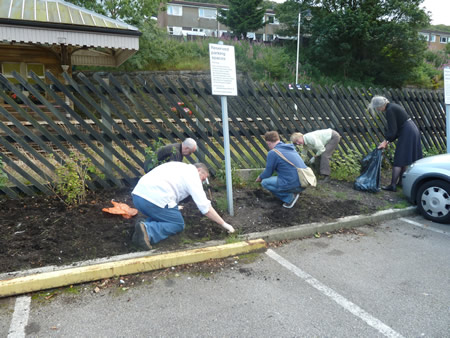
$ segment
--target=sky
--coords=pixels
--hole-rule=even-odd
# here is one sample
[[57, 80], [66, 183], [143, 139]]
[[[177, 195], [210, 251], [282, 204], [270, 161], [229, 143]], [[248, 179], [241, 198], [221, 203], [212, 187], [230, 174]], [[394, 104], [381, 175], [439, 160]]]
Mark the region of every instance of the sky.
[[[426, 8], [427, 11], [431, 12], [431, 24], [434, 25], [442, 24], [450, 26], [450, 0], [425, 0], [420, 7], [422, 8]], [[272, 1], [280, 3], [284, 2], [286, 0], [272, 0]]]

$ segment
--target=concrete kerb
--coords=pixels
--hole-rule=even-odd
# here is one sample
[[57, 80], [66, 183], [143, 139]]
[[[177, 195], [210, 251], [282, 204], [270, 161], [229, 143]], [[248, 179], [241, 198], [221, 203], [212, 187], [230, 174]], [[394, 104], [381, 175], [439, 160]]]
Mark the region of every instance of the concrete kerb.
[[77, 263], [71, 266], [60, 267], [56, 266], [47, 267], [25, 271], [6, 273], [0, 275], [0, 297], [4, 297], [92, 281], [124, 275], [145, 272], [185, 264], [197, 263], [203, 261], [260, 251], [266, 248], [266, 241], [289, 240], [298, 239], [310, 236], [318, 232], [321, 233], [333, 231], [343, 228], [351, 228], [406, 216], [415, 213], [415, 206], [403, 209], [392, 209], [381, 211], [371, 215], [363, 216], [353, 216], [345, 217], [329, 223], [314, 223], [282, 228], [239, 236], [243, 241], [237, 243], [225, 244], [220, 241], [212, 241], [202, 244], [201, 248], [155, 255], [148, 252], [141, 252]]
[[248, 240], [256, 238], [261, 238], [269, 242], [273, 241], [298, 239], [310, 236], [316, 233], [322, 233], [329, 232], [345, 228], [352, 228], [372, 223], [376, 223], [397, 218], [411, 215], [415, 213], [415, 206], [402, 209], [390, 209], [377, 212], [371, 215], [362, 215], [344, 217], [329, 223], [314, 223], [295, 226], [287, 228], [274, 229], [262, 232], [248, 234], [242, 237]]
[[189, 250], [178, 252], [174, 252], [158, 255], [145, 256], [97, 264], [61, 269], [53, 271], [32, 274], [19, 277], [0, 280], [0, 297], [4, 297], [70, 285], [93, 281], [118, 276], [140, 273], [179, 265], [196, 263], [211, 259], [215, 259], [244, 254], [257, 251], [265, 250], [266, 246], [266, 242], [261, 239], [247, 241]]

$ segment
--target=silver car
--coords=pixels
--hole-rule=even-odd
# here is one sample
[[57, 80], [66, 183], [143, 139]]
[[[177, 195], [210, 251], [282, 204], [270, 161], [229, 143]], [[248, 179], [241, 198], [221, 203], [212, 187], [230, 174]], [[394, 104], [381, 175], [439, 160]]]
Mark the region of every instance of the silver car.
[[444, 154], [423, 158], [413, 163], [404, 173], [402, 179], [402, 186], [404, 195], [414, 204], [416, 204], [419, 211], [424, 217], [430, 220], [441, 223], [450, 223], [450, 154]]

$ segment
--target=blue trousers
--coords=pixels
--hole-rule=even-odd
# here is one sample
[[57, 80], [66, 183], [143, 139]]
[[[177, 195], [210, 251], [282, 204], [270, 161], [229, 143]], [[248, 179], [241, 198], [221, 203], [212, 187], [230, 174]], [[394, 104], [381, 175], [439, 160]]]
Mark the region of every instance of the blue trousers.
[[280, 190], [278, 187], [277, 183], [278, 177], [276, 176], [272, 176], [270, 177], [262, 180], [261, 183], [262, 187], [267, 190], [274, 194], [275, 196], [281, 200], [286, 203], [290, 203], [293, 201], [294, 197], [294, 193], [298, 193], [304, 190], [300, 187], [294, 188], [290, 190]]
[[166, 207], [162, 208], [138, 196], [134, 195], [132, 196], [134, 205], [139, 211], [147, 217], [144, 222], [148, 235], [149, 235], [151, 244], [157, 243], [184, 230], [184, 220], [181, 213], [178, 209], [178, 206], [171, 208]]

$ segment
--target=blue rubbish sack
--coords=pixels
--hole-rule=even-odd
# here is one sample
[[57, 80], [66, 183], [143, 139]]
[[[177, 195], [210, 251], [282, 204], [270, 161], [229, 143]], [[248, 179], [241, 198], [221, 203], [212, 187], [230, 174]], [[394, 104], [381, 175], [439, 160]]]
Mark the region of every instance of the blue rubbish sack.
[[361, 174], [356, 180], [354, 184], [354, 189], [361, 191], [365, 191], [375, 193], [380, 191], [381, 161], [382, 163], [382, 149], [375, 149], [370, 153], [366, 156], [365, 156], [361, 162]]

